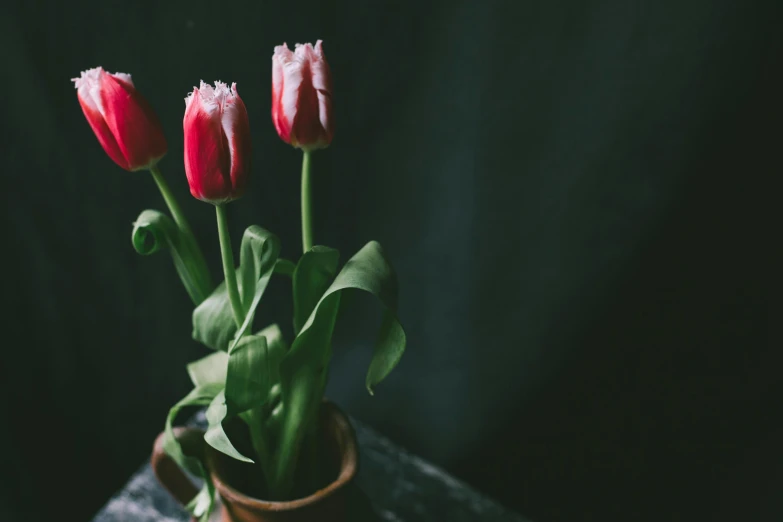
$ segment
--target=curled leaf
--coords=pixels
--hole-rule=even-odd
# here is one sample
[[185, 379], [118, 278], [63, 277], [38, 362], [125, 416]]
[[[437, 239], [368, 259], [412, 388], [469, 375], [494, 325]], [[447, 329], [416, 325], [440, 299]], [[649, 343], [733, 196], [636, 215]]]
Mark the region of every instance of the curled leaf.
[[143, 211], [138, 217], [134, 223], [132, 234], [132, 243], [135, 250], [142, 255], [149, 255], [162, 250], [169, 250], [176, 270], [186, 290], [195, 304], [200, 304], [208, 296], [209, 286], [208, 275], [199, 263], [198, 257], [191, 252], [192, 248], [188, 240], [170, 217], [158, 211], [148, 209]]

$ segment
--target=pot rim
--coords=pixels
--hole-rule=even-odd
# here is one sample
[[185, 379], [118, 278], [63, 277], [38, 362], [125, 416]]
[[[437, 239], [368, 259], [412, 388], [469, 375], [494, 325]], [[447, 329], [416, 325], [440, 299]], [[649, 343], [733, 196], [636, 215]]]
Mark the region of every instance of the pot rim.
[[327, 486], [305, 497], [288, 501], [268, 501], [255, 498], [238, 491], [223, 480], [216, 471], [210, 471], [213, 482], [220, 495], [228, 502], [239, 504], [245, 507], [256, 510], [281, 512], [295, 510], [313, 504], [331, 496], [349, 483], [356, 476], [358, 465], [358, 449], [354, 431], [346, 415], [335, 405], [329, 401], [325, 401], [321, 406], [328, 410], [324, 413], [330, 416], [337, 432], [343, 434], [344, 440], [339, 476]]

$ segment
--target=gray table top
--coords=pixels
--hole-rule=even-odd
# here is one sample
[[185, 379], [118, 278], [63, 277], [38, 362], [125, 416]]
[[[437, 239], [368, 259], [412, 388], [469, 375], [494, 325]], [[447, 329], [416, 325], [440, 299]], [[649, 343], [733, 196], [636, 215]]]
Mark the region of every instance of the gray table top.
[[[355, 483], [369, 510], [352, 518], [365, 520], [370, 519], [389, 522], [491, 522], [529, 522], [436, 467], [402, 449], [360, 422], [352, 418], [360, 448], [360, 469]], [[157, 482], [148, 463], [132, 476], [124, 488], [115, 495], [94, 518], [92, 522], [181, 522], [189, 520], [188, 514]], [[202, 412], [196, 416], [194, 423], [200, 425], [205, 423]]]

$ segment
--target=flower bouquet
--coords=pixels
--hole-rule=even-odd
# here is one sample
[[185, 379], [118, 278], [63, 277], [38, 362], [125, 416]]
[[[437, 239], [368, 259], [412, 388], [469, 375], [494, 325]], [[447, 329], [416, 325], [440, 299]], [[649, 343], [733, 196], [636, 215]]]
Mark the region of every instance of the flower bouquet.
[[[186, 97], [184, 120], [184, 167], [192, 196], [214, 205], [225, 280], [214, 286], [200, 248], [158, 165], [168, 146], [158, 118], [136, 88], [129, 74], [106, 72], [100, 67], [83, 72], [75, 81], [82, 110], [105, 152], [125, 171], [150, 171], [172, 215], [153, 210], [144, 210], [133, 224], [132, 245], [142, 256], [166, 249], [193, 304], [192, 337], [213, 352], [186, 366], [194, 388], [171, 409], [153, 455], [153, 467], [160, 480], [200, 522], [209, 518], [217, 491], [223, 500], [223, 520], [339, 520], [344, 509], [345, 488], [356, 472], [357, 446], [347, 418], [336, 406], [323, 399], [332, 351], [332, 336], [343, 291], [357, 289], [373, 294], [382, 304], [384, 315], [365, 382], [369, 393], [395, 367], [405, 349], [406, 336], [396, 316], [397, 290], [395, 274], [380, 244], [370, 241], [340, 268], [337, 250], [313, 244], [310, 182], [311, 154], [331, 144], [333, 133], [331, 76], [320, 40], [314, 45], [297, 45], [293, 52], [285, 44], [275, 48], [272, 60], [272, 120], [281, 140], [303, 151], [301, 192], [302, 256], [295, 262], [280, 257], [281, 242], [273, 233], [255, 224], [246, 229], [241, 241], [238, 267], [232, 249], [225, 206], [244, 194], [251, 169], [251, 138], [247, 109], [234, 84], [201, 84]], [[276, 323], [256, 330], [254, 317], [271, 277], [290, 278], [293, 297], [291, 340]], [[179, 411], [187, 406], [206, 406], [206, 431], [172, 427]], [[195, 489], [182, 470], [203, 480], [203, 488]]]

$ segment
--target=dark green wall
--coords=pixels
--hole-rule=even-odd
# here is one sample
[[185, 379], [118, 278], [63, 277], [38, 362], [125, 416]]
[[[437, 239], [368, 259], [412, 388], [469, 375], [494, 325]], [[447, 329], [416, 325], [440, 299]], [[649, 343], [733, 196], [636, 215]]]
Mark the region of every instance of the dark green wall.
[[[351, 303], [339, 329], [329, 394], [357, 417], [537, 521], [618, 520], [761, 520], [781, 512], [776, 493], [783, 483], [780, 427], [780, 207], [776, 179], [780, 174], [780, 9], [775, 2], [696, 1], [516, 2], [297, 2], [103, 2], [17, 2], [4, 7], [0, 22], [2, 163], [4, 184], [2, 260], [4, 279], [0, 375], [5, 403], [0, 518], [12, 520], [87, 519], [144, 459], [170, 405], [188, 390], [184, 364], [207, 352], [189, 338], [191, 307], [167, 256], [138, 257], [129, 245], [131, 223], [142, 208], [164, 208], [149, 175], [121, 171], [102, 152], [81, 113], [70, 78], [93, 65], [129, 73], [162, 119], [171, 150], [160, 166], [177, 192], [218, 277], [219, 257], [212, 209], [189, 196], [183, 172], [181, 130], [185, 96], [200, 79], [236, 81], [251, 118], [255, 160], [251, 190], [229, 209], [235, 241], [251, 222], [279, 233], [286, 257], [298, 255], [298, 154], [277, 139], [269, 114], [272, 46], [322, 38], [333, 71], [337, 134], [332, 147], [314, 156], [316, 242], [340, 248], [345, 259], [371, 238], [383, 243], [397, 269], [401, 288], [400, 314], [409, 336], [409, 350], [400, 366], [371, 399], [362, 388], [375, 319], [360, 298]], [[290, 303], [284, 282], [273, 282], [260, 319], [287, 323]]]

